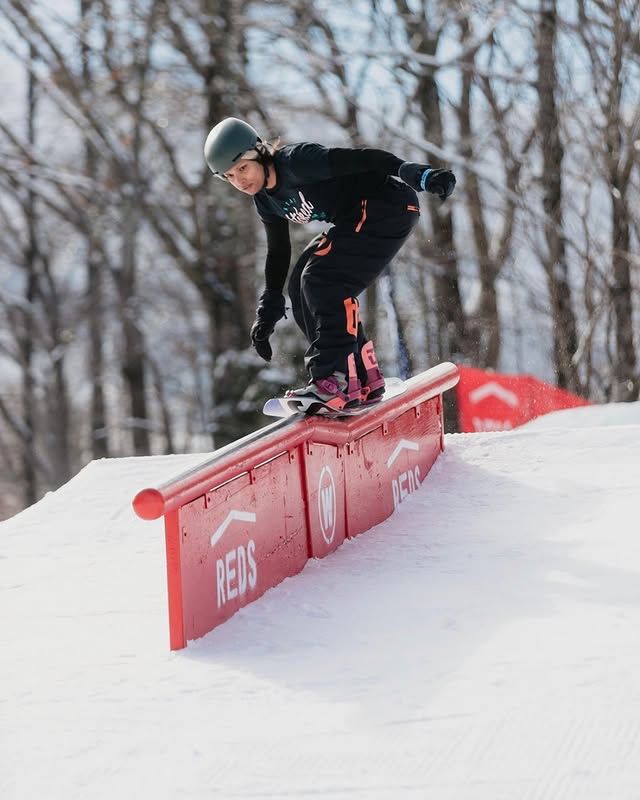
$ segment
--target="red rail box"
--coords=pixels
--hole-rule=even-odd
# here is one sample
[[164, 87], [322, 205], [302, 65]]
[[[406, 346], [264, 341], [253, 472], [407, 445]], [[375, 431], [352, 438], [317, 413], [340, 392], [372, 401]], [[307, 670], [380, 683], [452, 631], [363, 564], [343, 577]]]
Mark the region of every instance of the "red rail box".
[[406, 391], [361, 416], [335, 420], [298, 416], [277, 422], [216, 452], [210, 461], [157, 488], [143, 489], [133, 500], [135, 512], [144, 519], [165, 518], [171, 649], [177, 649], [204, 635], [285, 578], [301, 571], [309, 558], [325, 557], [346, 539], [362, 533], [389, 516], [407, 495], [418, 488], [443, 448], [442, 392], [454, 386], [458, 379], [457, 367], [446, 362], [408, 381]]

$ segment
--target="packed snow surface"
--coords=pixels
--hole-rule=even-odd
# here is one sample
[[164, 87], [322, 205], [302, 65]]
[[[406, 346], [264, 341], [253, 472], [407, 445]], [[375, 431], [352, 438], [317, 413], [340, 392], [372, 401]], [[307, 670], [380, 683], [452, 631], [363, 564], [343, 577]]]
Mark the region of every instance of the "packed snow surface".
[[272, 590], [209, 635], [180, 652], [169, 653], [162, 521], [148, 523], [135, 518], [129, 502], [138, 489], [164, 480], [203, 459], [203, 455], [94, 462], [57, 492], [0, 526], [0, 799], [7, 800], [130, 798], [326, 798], [474, 800], [639, 800], [640, 792], [640, 414], [637, 405], [565, 412], [516, 431], [448, 436], [445, 451], [418, 492], [406, 499], [393, 517]]

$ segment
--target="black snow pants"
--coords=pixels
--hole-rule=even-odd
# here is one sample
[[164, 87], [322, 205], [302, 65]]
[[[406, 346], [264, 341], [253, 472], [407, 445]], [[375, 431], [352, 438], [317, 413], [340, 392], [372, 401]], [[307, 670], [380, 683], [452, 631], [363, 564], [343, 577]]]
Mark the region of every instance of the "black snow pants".
[[311, 380], [317, 380], [337, 372], [348, 374], [349, 354], [354, 354], [360, 380], [366, 374], [359, 354], [367, 339], [359, 314], [358, 296], [379, 277], [405, 242], [419, 218], [419, 201], [413, 189], [398, 180], [388, 177], [381, 188], [369, 197], [363, 197], [355, 207], [341, 217], [328, 232], [317, 236], [310, 242], [296, 263], [290, 276], [288, 289], [294, 317], [309, 343], [305, 361]]

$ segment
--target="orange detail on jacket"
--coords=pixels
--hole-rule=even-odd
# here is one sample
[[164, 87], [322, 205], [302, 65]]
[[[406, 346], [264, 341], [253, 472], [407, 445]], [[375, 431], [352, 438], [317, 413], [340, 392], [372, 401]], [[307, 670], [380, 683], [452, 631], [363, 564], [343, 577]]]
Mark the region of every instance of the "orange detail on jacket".
[[408, 205], [407, 208], [407, 210], [420, 213], [420, 208], [414, 205]]
[[367, 216], [367, 199], [364, 199], [361, 201], [362, 215], [360, 219], [355, 228], [355, 232], [360, 232], [360, 231], [366, 220]]
[[319, 248], [314, 251], [314, 255], [320, 256], [324, 256], [328, 254], [331, 250], [332, 246], [332, 242], [329, 241], [328, 244], [326, 244], [328, 240], [326, 237], [319, 242], [318, 247]]

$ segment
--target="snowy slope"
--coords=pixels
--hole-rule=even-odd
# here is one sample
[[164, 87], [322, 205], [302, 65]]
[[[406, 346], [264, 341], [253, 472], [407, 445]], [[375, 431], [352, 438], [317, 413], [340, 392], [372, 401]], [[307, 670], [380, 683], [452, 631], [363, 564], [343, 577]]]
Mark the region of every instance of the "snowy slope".
[[640, 546], [637, 512], [640, 493], [640, 420], [630, 419], [626, 410], [600, 426], [601, 408], [565, 412], [562, 421], [508, 432], [447, 436], [447, 449], [418, 493], [409, 497], [391, 519], [288, 580], [208, 636], [178, 653], [168, 653], [162, 524], [139, 521], [129, 508], [134, 491], [193, 465], [204, 455], [94, 462], [63, 488], [0, 527], [0, 621], [4, 639], [0, 667], [0, 799], [72, 798], [401, 798], [505, 800], [639, 800], [640, 792]]
[[524, 426], [529, 430], [556, 428], [568, 428], [631, 425], [640, 425], [640, 401], [631, 403], [614, 403], [561, 410], [535, 418]]

